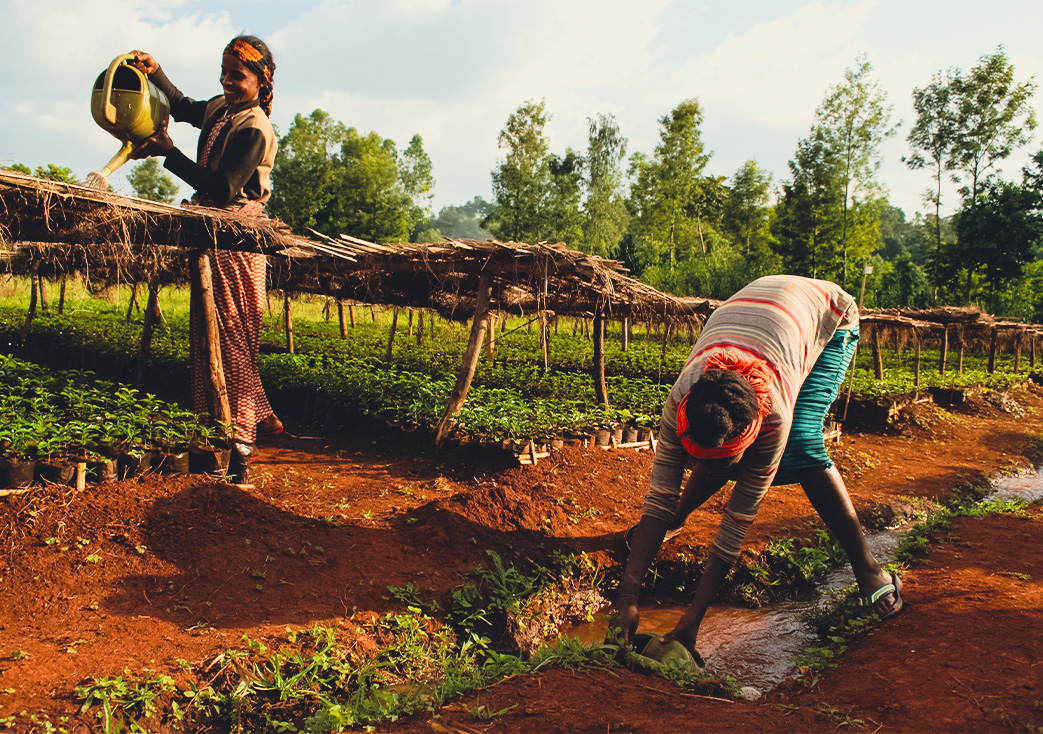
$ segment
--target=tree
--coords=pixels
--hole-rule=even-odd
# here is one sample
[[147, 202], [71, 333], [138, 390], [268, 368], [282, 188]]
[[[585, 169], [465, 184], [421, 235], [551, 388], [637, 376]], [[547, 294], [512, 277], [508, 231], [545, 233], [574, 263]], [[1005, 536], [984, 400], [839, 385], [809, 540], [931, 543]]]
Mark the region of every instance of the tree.
[[794, 159], [789, 162], [791, 180], [783, 183], [782, 197], [776, 207], [776, 218], [773, 223], [773, 234], [776, 240], [776, 249], [787, 272], [821, 278], [840, 277], [841, 264], [836, 254], [842, 226], [843, 177], [841, 173], [841, 162], [834, 151], [822, 138], [820, 132], [813, 128], [812, 135], [799, 141]]
[[741, 248], [748, 266], [752, 264], [768, 252], [768, 242], [771, 237], [767, 227], [770, 215], [771, 174], [760, 169], [756, 161], [750, 159], [732, 177], [730, 190], [724, 202], [722, 228]]
[[696, 201], [702, 173], [710, 157], [704, 150], [700, 130], [702, 112], [697, 99], [688, 99], [660, 119], [660, 138], [652, 159], [639, 153], [631, 157], [630, 166], [631, 187], [628, 207], [633, 219], [633, 227], [638, 249], [648, 253], [643, 257], [648, 262], [662, 262], [672, 269], [677, 265], [679, 249], [693, 246], [702, 232], [695, 217], [697, 213]]
[[880, 147], [885, 139], [893, 135], [896, 129], [889, 125], [891, 107], [886, 105], [886, 95], [879, 82], [868, 77], [873, 67], [863, 54], [856, 59], [855, 67], [847, 69], [843, 81], [830, 89], [816, 113], [816, 125], [824, 145], [828, 147], [836, 158], [843, 191], [841, 202], [840, 247], [843, 261], [839, 282], [842, 287], [848, 287], [848, 260], [864, 261], [878, 245], [870, 222], [863, 221], [861, 226], [853, 226], [850, 217], [857, 203], [879, 198], [880, 187], [875, 178], [881, 163]]
[[581, 213], [581, 207], [584, 159], [569, 147], [563, 157], [551, 154], [548, 159], [548, 168], [550, 173], [549, 190], [546, 197], [545, 212], [545, 231], [540, 238], [552, 241], [561, 241], [578, 247], [583, 237], [583, 217]]
[[549, 143], [543, 131], [550, 118], [545, 109], [545, 102], [529, 100], [519, 106], [516, 112], [511, 114], [498, 137], [498, 147], [506, 152], [506, 158], [492, 171], [492, 187], [496, 205], [494, 211], [483, 223], [498, 239], [505, 240], [536, 242], [542, 240], [546, 231], [546, 205], [551, 183], [548, 151]]
[[412, 206], [409, 216], [409, 227], [411, 235], [416, 234], [418, 230], [432, 214], [431, 208], [432, 192], [434, 186], [433, 167], [430, 159], [423, 147], [423, 140], [419, 134], [415, 134], [400, 158], [400, 178], [406, 194], [411, 198]]
[[977, 201], [982, 181], [997, 162], [1009, 157], [1013, 150], [1029, 141], [1029, 133], [1037, 127], [1035, 112], [1029, 104], [1037, 86], [1032, 80], [1016, 85], [1013, 80], [1014, 70], [1001, 45], [995, 54], [983, 56], [967, 77], [958, 74], [953, 81], [955, 88], [956, 131], [950, 167], [955, 171], [954, 182], [965, 182], [960, 194], [973, 207]]
[[[305, 234], [308, 228], [318, 228], [320, 218], [328, 222], [329, 216], [323, 213], [333, 197], [340, 148], [347, 138], [347, 128], [321, 109], [316, 109], [307, 117], [297, 114], [287, 133], [279, 142], [279, 147], [272, 171], [272, 194], [269, 204], [272, 214], [283, 221], [299, 234]], [[339, 233], [330, 231], [325, 234], [335, 235]]]
[[136, 196], [140, 198], [167, 203], [173, 202], [179, 190], [179, 186], [173, 179], [161, 169], [158, 158], [148, 158], [133, 168], [128, 177], [129, 182]]
[[442, 236], [457, 239], [465, 239], [486, 240], [492, 237], [490, 232], [481, 227], [481, 222], [493, 211], [493, 206], [480, 196], [475, 196], [469, 203], [459, 206], [447, 206], [442, 208], [436, 217], [429, 222], [430, 228], [439, 232]]
[[588, 118], [588, 149], [586, 159], [586, 198], [584, 206], [583, 239], [584, 251], [606, 257], [614, 256], [627, 227], [629, 216], [621, 191], [623, 175], [621, 164], [626, 154], [627, 140], [620, 134], [618, 125], [613, 115], [599, 114], [593, 118]]
[[18, 163], [5, 167], [9, 170], [26, 175], [33, 175], [40, 178], [71, 184], [78, 184], [79, 180], [73, 173], [71, 168], [65, 167], [60, 167], [54, 164], [50, 164], [38, 166], [34, 171], [24, 164]]
[[399, 160], [394, 141], [382, 138], [375, 131], [364, 135], [349, 127], [342, 146], [331, 190], [333, 195], [326, 209], [324, 219], [319, 219], [320, 231], [337, 232], [377, 242], [408, 241], [413, 203], [400, 179]]

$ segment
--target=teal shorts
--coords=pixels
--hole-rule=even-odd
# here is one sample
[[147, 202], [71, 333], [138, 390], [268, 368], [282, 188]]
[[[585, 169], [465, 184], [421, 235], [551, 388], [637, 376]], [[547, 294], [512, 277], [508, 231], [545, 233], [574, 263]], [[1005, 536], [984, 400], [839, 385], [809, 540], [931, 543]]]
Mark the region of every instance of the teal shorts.
[[827, 413], [836, 399], [856, 349], [859, 333], [857, 329], [838, 331], [826, 346], [802, 385], [795, 404], [792, 424], [786, 447], [773, 485], [796, 483], [796, 474], [805, 469], [833, 467], [833, 463], [826, 451], [823, 433]]

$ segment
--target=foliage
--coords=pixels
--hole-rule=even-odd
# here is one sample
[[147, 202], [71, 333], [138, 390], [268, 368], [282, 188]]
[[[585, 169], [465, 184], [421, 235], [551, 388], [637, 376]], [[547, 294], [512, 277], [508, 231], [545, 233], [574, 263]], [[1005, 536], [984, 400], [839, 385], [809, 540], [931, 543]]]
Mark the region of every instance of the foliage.
[[134, 167], [127, 178], [136, 196], [149, 200], [168, 203], [173, 202], [179, 190], [179, 186], [172, 177], [162, 171], [158, 158], [148, 158]]
[[772, 242], [769, 224], [771, 217], [770, 199], [772, 175], [760, 168], [755, 160], [750, 159], [732, 176], [730, 192], [724, 204], [722, 226], [722, 231], [730, 236], [741, 247], [747, 266], [764, 275], [773, 268], [774, 260], [770, 246]]
[[509, 116], [505, 126], [498, 135], [498, 147], [506, 152], [506, 156], [492, 172], [492, 186], [496, 208], [483, 223], [498, 239], [507, 241], [538, 242], [543, 240], [548, 227], [545, 209], [551, 186], [549, 144], [544, 129], [550, 118], [545, 109], [545, 101], [528, 100]]
[[621, 193], [622, 179], [621, 161], [625, 158], [627, 141], [621, 134], [615, 116], [600, 114], [588, 119], [588, 146], [586, 158], [586, 198], [584, 206], [583, 251], [605, 257], [614, 256], [621, 238], [625, 232], [629, 216]]
[[492, 234], [482, 227], [482, 222], [491, 212], [493, 207], [480, 196], [475, 196], [471, 201], [463, 205], [443, 207], [439, 212], [438, 216], [426, 223], [430, 229], [438, 231], [441, 235], [448, 238], [486, 240], [492, 238]]

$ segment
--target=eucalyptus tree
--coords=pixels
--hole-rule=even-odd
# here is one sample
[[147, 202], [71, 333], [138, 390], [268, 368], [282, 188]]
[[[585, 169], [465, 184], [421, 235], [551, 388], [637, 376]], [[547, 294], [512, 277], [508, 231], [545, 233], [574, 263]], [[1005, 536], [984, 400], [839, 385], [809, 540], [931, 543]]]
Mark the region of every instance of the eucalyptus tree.
[[[890, 125], [891, 106], [886, 104], [886, 95], [879, 82], [870, 77], [872, 66], [863, 54], [856, 58], [855, 67], [846, 69], [843, 81], [830, 88], [816, 113], [815, 126], [822, 141], [834, 154], [843, 190], [839, 203], [841, 211], [839, 245], [842, 255], [842, 263], [839, 282], [842, 287], [848, 287], [849, 260], [860, 261], [868, 257], [879, 244], [879, 225], [873, 226], [873, 212], [880, 209], [873, 202], [881, 198], [881, 187], [876, 179], [881, 163], [881, 146], [885, 139], [894, 135], [895, 127]], [[869, 206], [859, 213], [853, 210], [864, 206]]]
[[581, 209], [585, 162], [584, 158], [571, 148], [568, 148], [564, 156], [550, 154], [547, 161], [550, 176], [544, 212], [544, 228], [537, 240], [562, 241], [577, 249], [583, 238], [583, 215]]
[[629, 218], [622, 191], [623, 177], [622, 162], [626, 156], [627, 139], [620, 134], [618, 123], [613, 115], [600, 114], [588, 119], [588, 146], [586, 158], [586, 171], [583, 234], [584, 251], [606, 257], [615, 256], [620, 242], [626, 230]]
[[632, 228], [638, 243], [638, 248], [647, 252], [646, 261], [661, 262], [672, 269], [677, 265], [679, 248], [693, 246], [701, 231], [696, 216], [702, 174], [710, 155], [705, 152], [701, 136], [702, 111], [697, 99], [689, 99], [681, 103], [660, 120], [660, 140], [651, 159], [641, 153], [631, 157], [629, 170], [631, 181], [629, 208], [633, 218]]
[[[342, 123], [336, 121], [325, 111], [316, 108], [309, 116], [296, 115], [286, 135], [281, 138], [272, 171], [272, 194], [268, 205], [272, 215], [282, 220], [299, 234], [305, 234], [308, 228], [323, 229], [320, 223], [329, 224], [329, 218], [325, 211], [332, 200], [340, 150], [348, 135], [348, 128]], [[340, 233], [325, 231], [332, 236]]]
[[399, 177], [405, 192], [411, 203], [408, 215], [408, 226], [412, 237], [419, 229], [433, 214], [431, 206], [434, 184], [433, 165], [423, 146], [423, 140], [419, 134], [415, 134], [399, 159]]
[[540, 241], [546, 230], [546, 205], [551, 186], [551, 174], [549, 162], [549, 143], [544, 130], [550, 118], [545, 109], [545, 100], [537, 102], [533, 100], [526, 101], [510, 116], [498, 137], [499, 149], [506, 151], [506, 156], [492, 172], [492, 186], [496, 208], [483, 224], [499, 239], [529, 242]]
[[771, 212], [770, 202], [772, 174], [760, 168], [754, 159], [746, 161], [731, 178], [730, 189], [723, 205], [722, 229], [742, 248], [747, 266], [751, 265], [767, 252], [770, 235], [768, 225]]

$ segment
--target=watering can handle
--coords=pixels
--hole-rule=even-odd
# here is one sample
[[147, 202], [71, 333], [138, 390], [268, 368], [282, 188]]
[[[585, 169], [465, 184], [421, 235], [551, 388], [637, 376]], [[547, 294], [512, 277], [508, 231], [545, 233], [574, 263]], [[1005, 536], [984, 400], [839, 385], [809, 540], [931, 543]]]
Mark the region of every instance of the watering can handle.
[[126, 61], [136, 58], [135, 54], [125, 54], [117, 57], [111, 62], [105, 75], [103, 93], [103, 97], [105, 101], [105, 119], [114, 124], [116, 120], [117, 111], [115, 106], [111, 100], [113, 79], [116, 69]]

